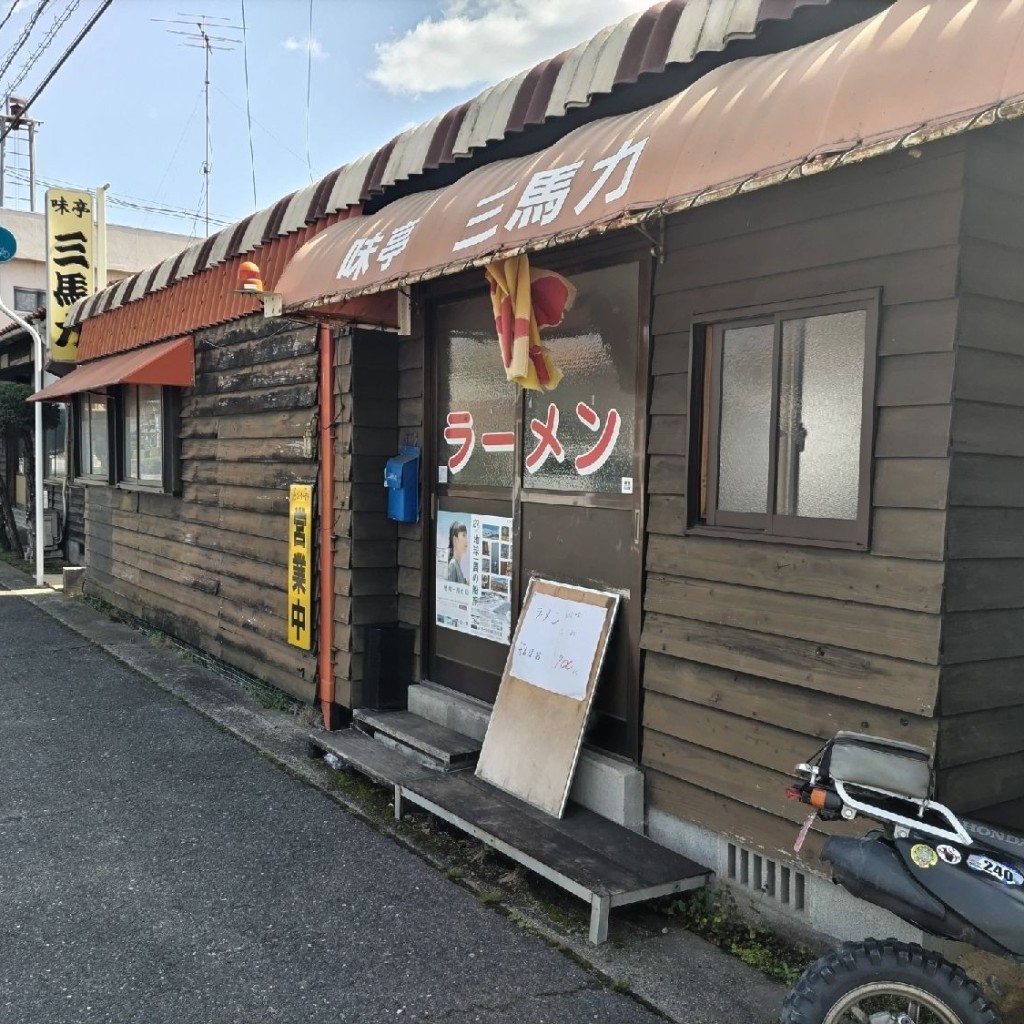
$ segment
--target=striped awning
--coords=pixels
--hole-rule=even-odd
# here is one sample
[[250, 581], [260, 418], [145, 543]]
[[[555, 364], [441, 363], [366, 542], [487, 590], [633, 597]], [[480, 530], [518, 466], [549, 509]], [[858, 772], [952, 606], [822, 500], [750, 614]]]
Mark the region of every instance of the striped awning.
[[579, 128], [540, 153], [486, 165], [446, 188], [399, 199], [375, 215], [356, 218], [322, 231], [298, 251], [277, 283], [287, 311], [314, 308], [481, 265], [491, 260], [557, 244], [741, 193], [1024, 115], [1024, 0], [973, 0], [965, 3], [899, 0], [890, 9], [834, 35], [779, 54], [750, 58], [717, 68], [674, 97], [640, 111], [603, 119]]
[[[444, 167], [473, 160], [477, 154], [529, 130], [553, 125], [644, 79], [646, 89], [664, 77], [661, 96], [680, 87], [668, 72], [698, 75], [759, 45], [771, 26], [791, 22], [794, 36], [820, 35], [859, 20], [893, 0], [663, 0], [646, 10], [634, 13], [573, 48], [549, 58], [489, 88], [471, 100], [410, 129], [320, 179], [196, 243], [181, 253], [98, 292], [76, 305], [66, 321], [71, 327], [135, 304], [192, 277], [348, 211], [354, 211], [397, 186]], [[765, 47], [789, 46], [790, 34], [775, 32]], [[220, 322], [216, 319], [189, 325], [190, 330]], [[333, 126], [342, 135], [344, 124]]]

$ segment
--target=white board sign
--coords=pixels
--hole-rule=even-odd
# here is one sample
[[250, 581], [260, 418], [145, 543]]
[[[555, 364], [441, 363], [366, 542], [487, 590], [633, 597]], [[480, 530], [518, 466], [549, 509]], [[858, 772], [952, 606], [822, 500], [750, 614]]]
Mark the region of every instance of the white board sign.
[[585, 698], [595, 655], [598, 650], [606, 616], [606, 608], [581, 603], [538, 591], [533, 596], [527, 614], [520, 625], [512, 654], [511, 675], [540, 688], [580, 701]]
[[476, 769], [477, 777], [558, 818], [564, 813], [586, 726], [621, 595], [535, 577], [529, 581]]

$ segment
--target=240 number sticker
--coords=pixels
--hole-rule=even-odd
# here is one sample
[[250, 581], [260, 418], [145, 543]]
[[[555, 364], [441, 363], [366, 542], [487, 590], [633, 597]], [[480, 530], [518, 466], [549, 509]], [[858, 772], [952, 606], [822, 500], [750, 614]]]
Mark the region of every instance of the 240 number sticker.
[[1013, 867], [993, 860], [985, 856], [973, 854], [968, 857], [967, 863], [970, 869], [987, 874], [993, 877], [1007, 885], [1016, 886], [1024, 885], [1024, 875]]

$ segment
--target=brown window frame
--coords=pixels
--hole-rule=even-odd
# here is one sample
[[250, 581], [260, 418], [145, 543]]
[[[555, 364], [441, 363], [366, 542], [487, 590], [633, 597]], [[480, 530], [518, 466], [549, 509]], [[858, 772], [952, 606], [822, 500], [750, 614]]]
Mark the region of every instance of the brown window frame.
[[128, 389], [133, 385], [113, 385], [102, 394], [107, 400], [108, 467], [103, 474], [84, 473], [82, 465], [84, 441], [82, 426], [85, 393], [76, 396], [74, 401], [73, 428], [73, 456], [74, 478], [77, 482], [94, 485], [105, 485], [124, 490], [180, 495], [182, 491], [180, 435], [182, 388], [165, 385], [161, 386], [161, 480], [143, 480], [129, 477], [126, 472], [127, 456], [125, 434], [126, 410]]
[[[869, 547], [875, 376], [877, 360], [880, 293], [878, 289], [704, 314], [695, 320], [691, 329], [691, 458], [688, 532], [779, 542], [816, 544], [865, 550]], [[786, 321], [856, 311], [866, 313], [857, 516], [852, 521], [779, 514], [774, 511], [779, 458], [778, 433], [782, 323]], [[769, 429], [769, 473], [765, 513], [740, 513], [718, 510], [717, 503], [720, 434], [722, 334], [731, 328], [773, 326], [772, 390]]]

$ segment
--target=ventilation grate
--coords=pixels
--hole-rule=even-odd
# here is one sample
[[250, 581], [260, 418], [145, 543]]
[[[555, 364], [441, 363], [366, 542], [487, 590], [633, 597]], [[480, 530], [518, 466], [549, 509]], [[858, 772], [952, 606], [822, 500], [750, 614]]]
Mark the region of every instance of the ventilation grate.
[[806, 912], [806, 876], [802, 873], [746, 848], [730, 843], [728, 847], [727, 879], [752, 892], [764, 896], [793, 911]]

